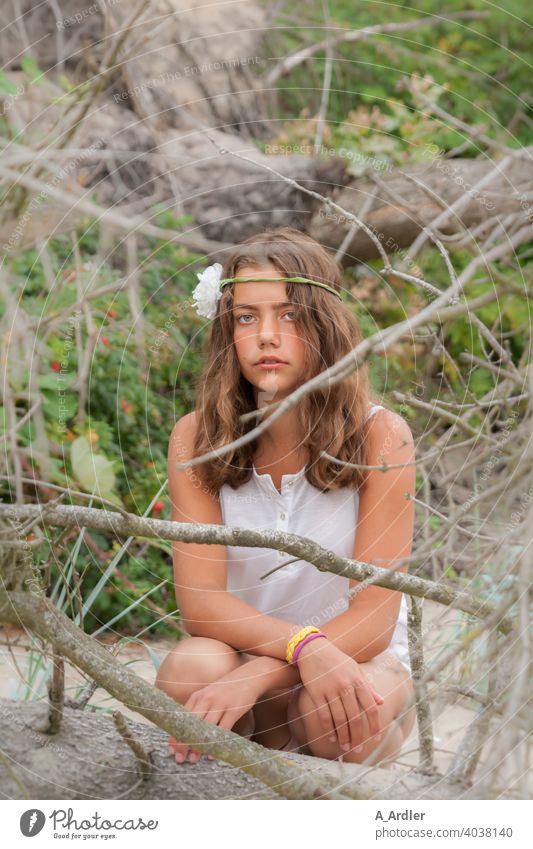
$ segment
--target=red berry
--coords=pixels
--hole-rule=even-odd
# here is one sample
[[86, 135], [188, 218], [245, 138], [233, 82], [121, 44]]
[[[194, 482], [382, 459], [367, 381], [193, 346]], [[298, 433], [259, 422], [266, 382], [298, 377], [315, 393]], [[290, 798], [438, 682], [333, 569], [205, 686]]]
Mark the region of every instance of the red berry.
[[103, 335], [102, 337], [101, 335], [101, 341], [103, 345], [108, 346], [110, 345], [110, 342], [108, 337]]
[[61, 370], [61, 365], [58, 361], [54, 361], [51, 363], [51, 367], [53, 371], [58, 372]]
[[154, 505], [153, 506], [153, 512], [159, 512], [164, 509], [164, 502], [160, 501], [156, 501]]

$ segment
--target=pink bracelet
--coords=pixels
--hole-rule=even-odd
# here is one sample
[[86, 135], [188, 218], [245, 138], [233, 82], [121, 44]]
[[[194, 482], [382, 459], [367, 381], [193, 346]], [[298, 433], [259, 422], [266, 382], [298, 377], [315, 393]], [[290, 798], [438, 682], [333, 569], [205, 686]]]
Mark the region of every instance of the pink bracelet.
[[314, 639], [322, 637], [327, 638], [325, 634], [315, 632], [310, 634], [301, 641], [296, 647], [293, 653], [293, 657], [291, 665], [296, 665], [299, 653], [304, 645]]

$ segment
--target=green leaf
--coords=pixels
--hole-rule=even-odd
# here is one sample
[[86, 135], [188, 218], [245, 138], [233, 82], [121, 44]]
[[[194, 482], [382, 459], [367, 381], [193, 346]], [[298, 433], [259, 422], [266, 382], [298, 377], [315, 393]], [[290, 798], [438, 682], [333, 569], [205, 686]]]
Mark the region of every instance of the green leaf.
[[75, 416], [78, 409], [78, 405], [79, 399], [78, 395], [70, 391], [66, 391], [60, 396], [58, 389], [63, 389], [60, 385], [55, 391], [51, 390], [45, 390], [42, 392], [43, 402], [43, 409], [47, 420], [56, 423], [63, 425]]
[[64, 374], [58, 372], [58, 373], [38, 375], [38, 385], [40, 389], [47, 390], [54, 390], [58, 392], [70, 387], [76, 378], [76, 374]]
[[124, 505], [122, 500], [118, 494], [112, 490], [107, 492], [105, 491], [100, 492], [100, 496], [117, 505], [123, 507]]
[[103, 492], [101, 491], [110, 492], [113, 488], [115, 481], [115, 477], [112, 463], [103, 456], [94, 454], [88, 457], [78, 466], [77, 473], [80, 481], [87, 491], [91, 491]]
[[20, 87], [15, 84], [4, 71], [0, 70], [0, 94], [16, 95], [20, 93]]
[[388, 97], [388, 93], [384, 87], [380, 85], [374, 85], [370, 84], [366, 85], [364, 91], [360, 92], [360, 96], [363, 101], [367, 101], [371, 102], [375, 100], [384, 100]]
[[85, 437], [79, 437], [72, 442], [71, 447], [71, 463], [75, 474], [79, 465], [91, 451], [91, 446], [88, 439]]
[[41, 85], [44, 83], [44, 74], [40, 69], [34, 57], [27, 53], [21, 60], [21, 66], [23, 70], [30, 78], [30, 84]]
[[84, 489], [88, 492], [94, 492], [111, 500], [116, 499], [116, 495], [112, 498], [115, 481], [115, 475], [112, 462], [102, 455], [93, 453], [91, 444], [86, 437], [80, 437], [73, 441], [71, 448], [71, 461], [74, 473]]
[[156, 586], [151, 588], [140, 597], [136, 599], [126, 608], [121, 611], [111, 619], [90, 635], [94, 638], [114, 625], [131, 611], [136, 609], [147, 597], [158, 590], [167, 583], [166, 578]]

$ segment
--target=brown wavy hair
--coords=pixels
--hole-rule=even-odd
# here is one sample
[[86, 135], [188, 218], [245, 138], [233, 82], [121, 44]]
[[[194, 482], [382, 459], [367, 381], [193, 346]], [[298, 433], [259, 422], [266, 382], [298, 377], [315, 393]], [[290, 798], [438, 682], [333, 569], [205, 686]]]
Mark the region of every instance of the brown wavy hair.
[[[342, 466], [320, 456], [321, 449], [342, 460], [358, 464], [366, 464], [365, 422], [370, 401], [375, 402], [369, 386], [368, 371], [366, 362], [341, 382], [309, 394], [297, 404], [298, 422], [309, 457], [305, 475], [309, 483], [322, 491], [348, 487], [360, 488], [364, 480], [366, 471]], [[204, 353], [204, 365], [196, 386], [196, 432], [193, 451], [194, 458], [223, 446], [253, 429], [257, 420], [251, 419], [244, 423], [239, 420], [242, 414], [256, 409], [253, 387], [241, 372], [233, 341], [234, 325], [233, 312], [234, 284], [227, 284], [223, 290]], [[287, 299], [296, 306], [297, 328], [306, 342], [306, 365], [302, 383], [335, 363], [361, 342], [362, 334], [357, 319], [343, 302], [322, 288], [301, 283], [286, 283]], [[249, 238], [235, 248], [223, 264], [222, 277], [235, 277], [243, 267], [257, 268], [270, 264], [284, 276], [302, 276], [327, 283], [338, 291], [342, 289], [342, 270], [333, 255], [316, 241], [296, 228], [284, 227], [265, 231]], [[257, 438], [218, 459], [212, 459], [196, 467], [207, 488], [216, 493], [226, 482], [234, 489], [251, 479], [253, 459], [259, 443]]]

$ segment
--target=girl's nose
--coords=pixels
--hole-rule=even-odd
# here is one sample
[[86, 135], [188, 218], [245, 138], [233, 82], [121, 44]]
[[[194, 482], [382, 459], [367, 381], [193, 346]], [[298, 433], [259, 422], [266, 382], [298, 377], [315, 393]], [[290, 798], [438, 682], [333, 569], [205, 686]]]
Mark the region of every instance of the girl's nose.
[[276, 318], [265, 318], [260, 323], [258, 329], [258, 336], [261, 341], [271, 340], [272, 339], [279, 340], [279, 330], [278, 323]]

